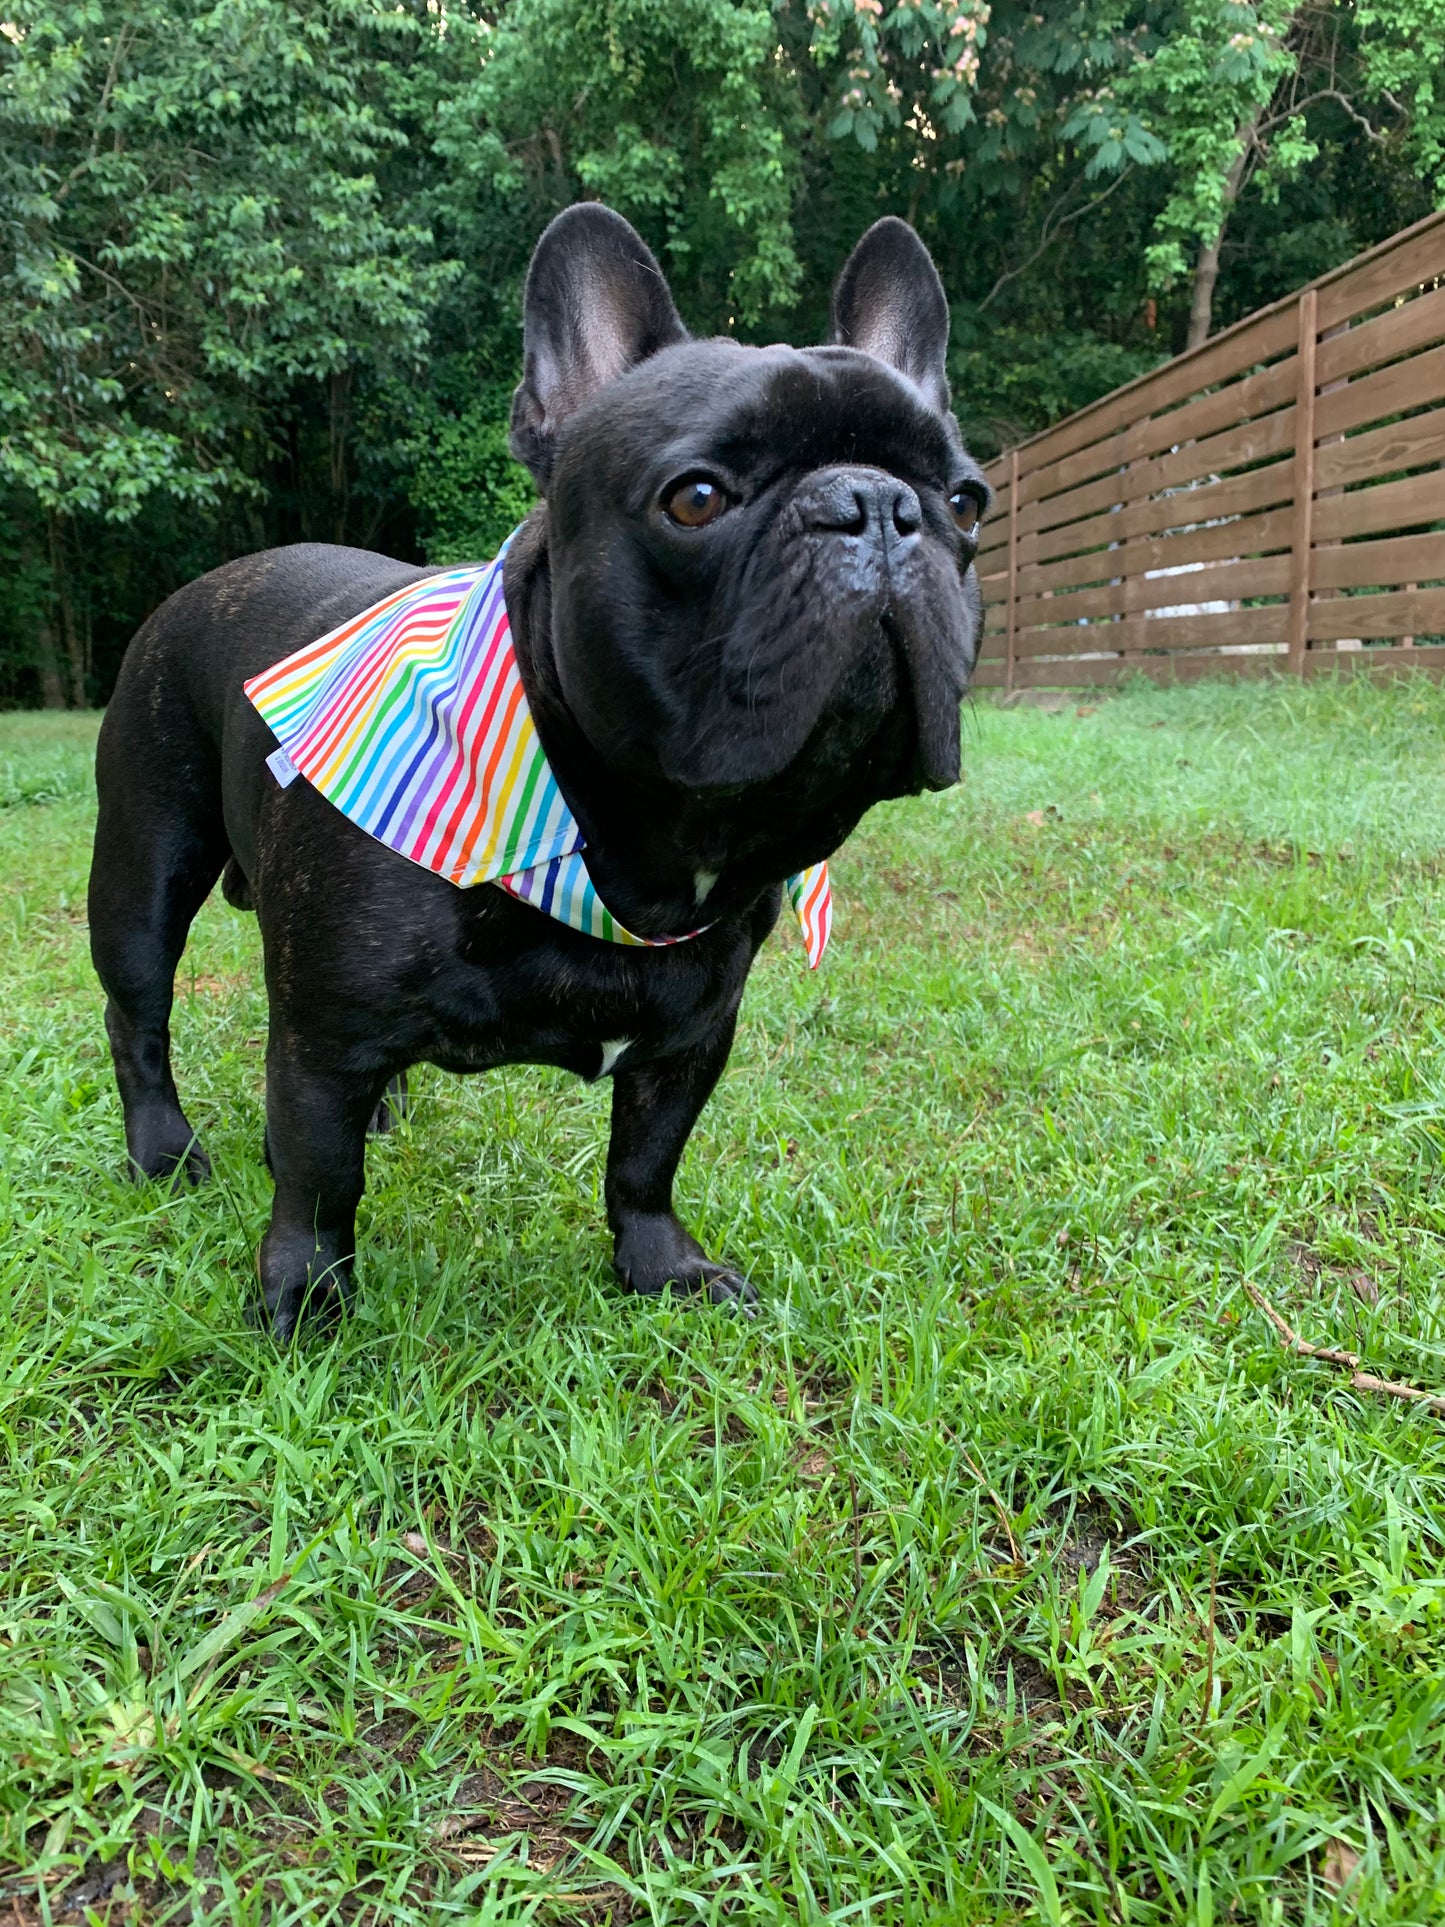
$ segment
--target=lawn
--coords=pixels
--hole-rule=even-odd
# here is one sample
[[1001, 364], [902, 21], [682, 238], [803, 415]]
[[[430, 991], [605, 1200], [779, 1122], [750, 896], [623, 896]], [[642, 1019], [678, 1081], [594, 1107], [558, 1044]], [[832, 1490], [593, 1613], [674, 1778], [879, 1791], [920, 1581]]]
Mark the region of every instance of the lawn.
[[1421, 686], [1140, 689], [1096, 705], [969, 711], [962, 787], [877, 811], [835, 863], [836, 941], [816, 975], [781, 931], [754, 974], [732, 1064], [683, 1164], [683, 1215], [760, 1286], [758, 1318], [623, 1297], [611, 1279], [600, 1192], [608, 1092], [524, 1067], [469, 1081], [421, 1070], [412, 1120], [370, 1150], [356, 1313], [340, 1333], [282, 1353], [246, 1319], [270, 1188], [260, 1157], [265, 1010], [254, 921], [211, 902], [182, 965], [174, 1026], [180, 1090], [216, 1161], [216, 1180], [187, 1196], [130, 1187], [84, 927], [93, 718], [0, 717], [0, 1255], [7, 1290], [0, 1508], [0, 1920], [997, 1923], [1431, 1922], [1445, 1913], [1445, 1419], [1282, 1348], [1247, 1284], [1314, 1344], [1349, 1348], [1378, 1376], [1445, 1391], [1445, 692]]

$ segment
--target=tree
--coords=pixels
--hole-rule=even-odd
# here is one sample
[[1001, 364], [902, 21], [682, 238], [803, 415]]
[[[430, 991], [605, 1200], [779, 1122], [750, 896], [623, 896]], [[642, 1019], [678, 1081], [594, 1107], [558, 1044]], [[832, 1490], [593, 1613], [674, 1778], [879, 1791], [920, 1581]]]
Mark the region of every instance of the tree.
[[265, 408], [299, 380], [326, 383], [329, 394], [332, 496], [344, 504], [350, 383], [357, 366], [424, 356], [429, 312], [449, 268], [429, 260], [430, 234], [382, 198], [375, 167], [405, 140], [377, 96], [370, 58], [377, 46], [417, 32], [413, 21], [361, 0], [292, 7], [283, 0], [222, 0], [180, 7], [155, 0], [24, 0], [12, 10], [0, 87], [0, 190], [5, 252], [0, 267], [0, 485], [30, 508], [26, 566], [47, 569], [52, 593], [38, 639], [45, 700], [84, 700], [88, 661], [69, 581], [76, 518], [126, 524], [156, 495], [203, 507], [256, 486], [256, 458], [272, 430]]
[[777, 34], [770, 7], [755, 0], [510, 0], [497, 17], [476, 72], [438, 101], [435, 148], [448, 173], [441, 193], [452, 238], [479, 234], [498, 214], [507, 224], [518, 201], [529, 209], [528, 242], [545, 219], [581, 195], [606, 200], [644, 230], [683, 287], [690, 284], [707, 311], [696, 318], [713, 327], [753, 323], [765, 309], [786, 310], [796, 298], [800, 274], [791, 231], [796, 172], [792, 141], [801, 130], [793, 76], [776, 60]]
[[1188, 274], [1192, 296], [1185, 347], [1197, 347], [1210, 334], [1225, 231], [1247, 181], [1268, 201], [1321, 151], [1308, 119], [1311, 108], [1332, 102], [1375, 142], [1408, 141], [1424, 172], [1440, 169], [1442, 148], [1434, 104], [1445, 41], [1441, 0], [1396, 0], [1393, 4], [1355, 7], [1336, 0], [1180, 0], [1176, 5], [1117, 14], [1112, 24], [1120, 49], [1118, 78], [1081, 98], [1065, 132], [1091, 149], [1090, 173], [1115, 171], [1139, 137], [1154, 143], [1146, 162], [1166, 166], [1172, 183], [1146, 257], [1153, 286], [1163, 291]]

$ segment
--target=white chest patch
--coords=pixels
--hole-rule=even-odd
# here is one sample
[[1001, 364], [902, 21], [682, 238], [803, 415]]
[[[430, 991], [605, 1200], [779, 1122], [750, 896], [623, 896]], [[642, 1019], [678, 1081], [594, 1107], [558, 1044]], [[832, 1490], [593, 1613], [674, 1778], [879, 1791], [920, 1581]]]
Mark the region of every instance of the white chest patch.
[[599, 1079], [612, 1073], [622, 1055], [635, 1040], [628, 1038], [603, 1041], [600, 1046], [601, 1054], [601, 1062], [597, 1075]]
[[700, 906], [705, 900], [717, 880], [717, 874], [700, 870], [695, 873], [695, 905]]

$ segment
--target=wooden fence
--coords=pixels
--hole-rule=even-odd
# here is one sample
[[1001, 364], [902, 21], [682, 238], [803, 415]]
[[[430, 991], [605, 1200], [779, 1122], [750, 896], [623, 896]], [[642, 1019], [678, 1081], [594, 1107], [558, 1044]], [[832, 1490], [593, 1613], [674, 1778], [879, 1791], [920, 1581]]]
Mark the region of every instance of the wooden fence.
[[1140, 671], [1161, 681], [1203, 675], [1445, 667], [1445, 217], [1439, 214], [1006, 453], [986, 471], [996, 495], [977, 563], [986, 605], [985, 636], [974, 684], [1015, 687], [1106, 684]]

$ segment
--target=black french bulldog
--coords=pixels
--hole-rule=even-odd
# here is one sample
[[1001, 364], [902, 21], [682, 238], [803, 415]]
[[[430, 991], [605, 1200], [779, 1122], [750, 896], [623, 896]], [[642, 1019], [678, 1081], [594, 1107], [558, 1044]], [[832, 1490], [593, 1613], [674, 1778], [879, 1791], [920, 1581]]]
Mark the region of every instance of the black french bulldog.
[[525, 372], [512, 406], [512, 444], [544, 495], [505, 555], [503, 583], [524, 688], [551, 768], [583, 831], [596, 892], [622, 925], [645, 938], [706, 929], [669, 947], [633, 949], [576, 932], [494, 887], [460, 888], [371, 839], [303, 780], [281, 788], [265, 766], [276, 741], [243, 693], [242, 682], [430, 571], [350, 548], [303, 543], [234, 561], [172, 595], [133, 639], [100, 734], [90, 926], [133, 1167], [146, 1177], [204, 1177], [210, 1165], [180, 1107], [168, 1057], [173, 978], [191, 921], [220, 874], [228, 901], [259, 914], [270, 1004], [265, 1143], [276, 1194], [258, 1268], [275, 1332], [348, 1300], [367, 1130], [414, 1061], [465, 1073], [526, 1061], [614, 1079], [605, 1193], [620, 1280], [642, 1294], [675, 1287], [748, 1304], [756, 1294], [737, 1272], [709, 1257], [674, 1216], [671, 1185], [686, 1140], [727, 1059], [748, 969], [780, 911], [780, 880], [830, 855], [877, 800], [952, 785], [959, 773], [959, 710], [982, 627], [973, 555], [988, 491], [948, 409], [946, 298], [928, 253], [906, 224], [882, 219], [861, 239], [835, 287], [830, 346], [798, 350], [688, 337], [657, 262], [629, 224], [602, 206], [584, 203], [558, 216], [537, 245], [525, 292]]

